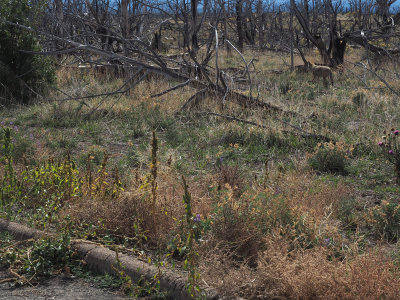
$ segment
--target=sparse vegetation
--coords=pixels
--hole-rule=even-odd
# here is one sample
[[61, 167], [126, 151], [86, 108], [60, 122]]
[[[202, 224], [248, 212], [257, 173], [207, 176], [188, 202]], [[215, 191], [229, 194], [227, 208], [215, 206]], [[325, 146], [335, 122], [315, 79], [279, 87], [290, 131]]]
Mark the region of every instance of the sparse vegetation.
[[[84, 238], [122, 252], [127, 251], [154, 265], [186, 269], [189, 294], [201, 298], [203, 285], [210, 286], [229, 299], [238, 296], [250, 299], [396, 299], [400, 297], [399, 255], [400, 211], [399, 196], [400, 166], [398, 93], [398, 62], [372, 50], [397, 45], [394, 39], [375, 36], [368, 49], [356, 47], [358, 36], [353, 32], [347, 38], [346, 59], [320, 45], [312, 48], [313, 41], [299, 33], [300, 25], [288, 25], [289, 13], [280, 10], [282, 43], [295, 40], [289, 30], [297, 33], [292, 69], [290, 53], [281, 44], [261, 45], [262, 51], [245, 45], [244, 39], [251, 45], [251, 29], [244, 29], [242, 44], [234, 49], [220, 44], [218, 59], [212, 54], [215, 36], [206, 39], [208, 28], [192, 34], [210, 42], [207, 47], [177, 34], [174, 29], [185, 35], [182, 19], [160, 24], [156, 36], [152, 31], [147, 40], [161, 39], [161, 33], [171, 35], [175, 39], [162, 39], [163, 54], [136, 40], [120, 55], [118, 41], [105, 41], [103, 32], [88, 38], [97, 52], [90, 52], [91, 63], [102, 61], [102, 66], [75, 65], [74, 55], [61, 55], [56, 74], [58, 88], [49, 93], [52, 101], [37, 102], [30, 106], [15, 106], [0, 110], [1, 125], [0, 174], [0, 217], [18, 221], [41, 229], [66, 233], [54, 239], [26, 242], [22, 250], [14, 247], [9, 236], [1, 235], [0, 261], [26, 279], [49, 274], [68, 267], [72, 273], [93, 277], [75, 261], [69, 247], [69, 238]], [[110, 287], [118, 287], [135, 297], [169, 298], [159, 290], [161, 272], [150, 282], [133, 283], [119, 264], [117, 277], [98, 279]], [[313, 81], [308, 62], [317, 63], [318, 57], [326, 65], [323, 79], [334, 77], [334, 86]], [[349, 31], [351, 16], [344, 13], [332, 16], [343, 20], [343, 30]], [[122, 22], [118, 24], [122, 41], [129, 36]], [[214, 35], [223, 29], [223, 25], [210, 23]], [[62, 38], [59, 42], [67, 50], [74, 45]], [[341, 45], [346, 37], [330, 36]], [[188, 56], [179, 52], [189, 46], [192, 52]], [[225, 19], [233, 25], [240, 16]], [[117, 57], [121, 60], [105, 61], [104, 57]], [[227, 37], [233, 34], [227, 25]], [[159, 74], [167, 74], [171, 78], [167, 80]], [[201, 62], [192, 65], [187, 60]], [[255, 21], [248, 17], [249, 26]]]
[[[389, 248], [398, 240], [396, 185], [391, 179], [391, 171], [380, 159], [380, 153], [373, 134], [369, 133], [370, 140], [360, 139], [358, 133], [368, 130], [357, 125], [326, 128], [341, 142], [318, 144], [303, 140], [290, 131], [279, 133], [277, 125], [270, 131], [210, 117], [204, 118], [189, 115], [172, 119], [164, 102], [143, 102], [137, 96], [126, 100], [101, 118], [94, 115], [90, 121], [85, 121], [85, 108], [73, 117], [78, 121], [65, 127], [53, 126], [48, 120], [57, 120], [63, 116], [51, 117], [57, 110], [13, 108], [26, 121], [16, 120], [13, 112], [3, 112], [3, 215], [42, 228], [64, 228], [67, 223], [73, 236], [87, 238], [109, 245], [117, 245], [145, 250], [155, 262], [157, 249], [163, 249], [162, 255], [170, 264], [190, 266], [192, 287], [197, 288], [198, 276], [227, 295], [248, 297], [250, 291], [257, 290], [260, 296], [268, 294], [295, 297], [332, 294], [334, 289], [345, 297], [376, 295], [367, 289], [372, 280], [390, 298], [396, 289], [387, 289], [387, 281], [397, 284], [394, 263], [388, 256], [376, 253], [380, 246], [370, 246], [370, 241], [387, 241]], [[333, 90], [319, 95], [316, 99], [322, 105], [314, 111], [316, 129], [323, 125], [321, 117], [326, 116], [325, 122], [346, 122], [359, 113], [351, 109], [332, 109], [344, 101], [352, 101], [350, 91], [338, 97]], [[191, 194], [191, 216], [187, 227], [181, 175], [185, 175]], [[368, 124], [370, 116], [376, 109], [387, 109], [384, 101], [366, 107], [364, 125], [377, 134], [383, 129]], [[321, 280], [316, 271], [307, 277], [290, 270], [306, 270], [317, 266], [329, 270], [322, 285], [311, 285]], [[243, 275], [251, 284], [241, 288], [226, 288], [241, 280]], [[261, 113], [244, 112], [249, 117], [270, 124]], [[349, 285], [356, 275], [366, 281], [361, 285]], [[146, 82], [135, 93], [146, 98]], [[151, 148], [153, 129], [157, 137], [157, 150]], [[64, 106], [64, 112], [75, 111], [76, 106]], [[350, 273], [365, 267], [371, 273]], [[216, 279], [226, 273], [224, 284]], [[374, 182], [382, 188], [370, 191]], [[33, 153], [37, 153], [34, 160], [27, 160]], [[361, 290], [354, 290], [350, 286], [358, 286]], [[30, 147], [21, 146], [25, 140]], [[179, 104], [171, 100], [169, 106]], [[138, 123], [142, 133], [137, 134]]]

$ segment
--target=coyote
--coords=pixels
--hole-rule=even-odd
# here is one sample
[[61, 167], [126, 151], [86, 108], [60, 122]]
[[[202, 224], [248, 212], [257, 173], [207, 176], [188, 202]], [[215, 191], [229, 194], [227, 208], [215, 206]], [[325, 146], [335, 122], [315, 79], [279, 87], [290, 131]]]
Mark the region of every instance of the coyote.
[[327, 66], [321, 66], [310, 63], [310, 67], [312, 71], [313, 76], [313, 80], [315, 83], [315, 79], [318, 78], [322, 78], [324, 82], [325, 86], [327, 83], [327, 77], [329, 77], [332, 85], [333, 87], [333, 76], [331, 68]]

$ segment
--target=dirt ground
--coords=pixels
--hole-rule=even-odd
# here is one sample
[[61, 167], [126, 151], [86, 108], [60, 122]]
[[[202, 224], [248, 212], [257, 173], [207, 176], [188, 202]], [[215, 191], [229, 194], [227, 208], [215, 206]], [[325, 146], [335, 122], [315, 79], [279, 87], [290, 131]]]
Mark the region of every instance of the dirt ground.
[[[48, 279], [33, 287], [32, 286], [14, 287], [9, 283], [4, 283], [0, 284], [0, 300], [5, 300], [38, 299], [48, 300], [52, 299], [57, 300], [69, 300], [88, 299], [105, 300], [128, 299], [122, 295], [110, 292], [99, 288], [90, 283], [89, 283], [82, 279], [76, 278], [69, 278], [60, 276], [56, 276]], [[4, 269], [0, 269], [0, 281], [5, 278], [7, 278], [7, 274]]]

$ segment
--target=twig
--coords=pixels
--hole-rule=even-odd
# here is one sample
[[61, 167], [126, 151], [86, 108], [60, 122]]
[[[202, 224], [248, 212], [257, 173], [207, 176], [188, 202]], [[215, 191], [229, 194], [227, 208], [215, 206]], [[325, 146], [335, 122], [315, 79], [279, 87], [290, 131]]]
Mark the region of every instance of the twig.
[[232, 116], [220, 114], [213, 112], [209, 112], [205, 111], [207, 112], [198, 112], [195, 114], [202, 115], [209, 115], [216, 116], [233, 121], [235, 121], [260, 127], [264, 129], [271, 129], [271, 128], [261, 124], [258, 124], [254, 122], [242, 119]]
[[[112, 93], [110, 93], [107, 95], [93, 108], [92, 109], [88, 114], [89, 117], [105, 102], [109, 95], [111, 95], [117, 93], [117, 92], [122, 93], [121, 90], [124, 86], [125, 86], [137, 75], [142, 71], [142, 68], [138, 68], [140, 69], [134, 73], [119, 89]], [[147, 69], [146, 71], [135, 83], [136, 86], [139, 83], [147, 76], [148, 72]], [[127, 87], [129, 88], [123, 92], [125, 92], [130, 89], [131, 89], [131, 87]]]
[[215, 47], [216, 57], [215, 59], [216, 63], [216, 86], [218, 86], [219, 82], [219, 75], [220, 77], [219, 73], [218, 58], [218, 33], [217, 28], [214, 27], [215, 33], [216, 43]]
[[245, 69], [248, 76], [249, 84], [249, 96], [252, 97], [252, 85], [251, 78], [247, 62], [241, 52], [228, 40], [225, 41], [239, 54], [243, 61], [245, 65]]
[[183, 87], [189, 84], [192, 81], [189, 79], [183, 83], [177, 85], [162, 92], [154, 95], [151, 95], [151, 98], [159, 97], [168, 93], [175, 90]]
[[80, 47], [73, 47], [75, 48], [70, 48], [59, 50], [53, 51], [49, 51], [43, 52], [33, 51], [19, 50], [19, 52], [28, 54], [43, 55], [48, 55], [48, 56], [52, 55], [56, 55], [67, 54], [73, 52], [74, 52], [80, 49]]
[[[227, 92], [221, 87], [215, 85], [204, 71], [205, 67], [199, 64], [199, 63], [190, 51], [190, 55], [196, 65], [202, 72], [207, 82], [201, 81], [184, 76], [169, 68], [163, 63], [160, 62], [161, 58], [159, 56], [155, 57], [150, 57], [142, 51], [136, 50], [139, 54], [145, 56], [157, 65], [153, 65], [134, 58], [121, 55], [108, 51], [97, 48], [93, 46], [79, 43], [67, 38], [61, 38], [48, 33], [36, 30], [30, 27], [8, 21], [5, 21], [6, 24], [27, 30], [65, 44], [68, 44], [81, 50], [112, 60], [116, 59], [129, 65], [133, 65], [145, 69], [149, 72], [163, 75], [179, 81], [186, 81], [191, 79], [190, 84], [193, 87], [197, 89], [203, 89], [214, 90], [221, 95], [222, 98]], [[281, 112], [287, 115], [297, 115], [297, 113], [285, 111], [281, 108], [265, 102], [256, 99], [252, 97], [251, 92], [248, 96], [232, 91], [228, 91], [228, 92], [227, 97], [231, 96], [232, 100], [245, 107], [258, 107], [275, 112]], [[241, 53], [239, 52], [246, 65], [247, 66], [246, 61]], [[90, 112], [92, 113], [100, 106], [97, 106]], [[250, 83], [251, 86], [250, 75], [247, 69]], [[106, 98], [101, 100], [101, 104], [105, 101]], [[115, 94], [115, 92], [108, 94], [110, 95]], [[238, 51], [236, 47], [232, 46]], [[92, 96], [87, 97], [91, 98]]]
[[357, 63], [353, 63], [349, 61], [346, 60], [346, 62], [350, 63], [363, 69], [368, 71], [378, 78], [382, 83], [384, 83], [387, 88], [398, 97], [400, 97], [400, 93], [393, 88], [387, 81], [373, 70], [370, 69], [365, 66], [361, 66]]
[[[221, 117], [232, 121], [235, 121], [256, 126], [265, 129], [271, 129], [270, 127], [250, 121], [242, 119], [232, 116], [219, 114], [214, 112], [198, 112], [195, 114], [204, 115], [209, 115]], [[301, 132], [300, 136], [304, 138], [310, 138], [319, 141], [324, 141], [328, 142], [333, 140], [328, 137], [321, 135], [309, 133], [299, 127], [293, 125], [283, 120], [279, 119], [277, 119], [281, 122]]]
[[28, 243], [34, 241], [33, 239], [26, 239], [28, 240], [24, 240], [18, 241], [12, 244], [0, 249], [2, 251], [6, 250], [10, 248], [12, 248], [20, 244], [24, 243]]
[[7, 278], [0, 280], [0, 284], [2, 284], [8, 282], [16, 281], [19, 279], [17, 278], [11, 277], [13, 278]]
[[11, 269], [11, 266], [8, 270], [10, 274], [16, 277], [18, 279], [16, 280], [20, 280], [24, 283], [27, 283], [32, 286], [32, 285], [25, 277], [20, 275], [15, 271]]
[[180, 112], [181, 112], [187, 108], [191, 103], [199, 99], [199, 97], [204, 98], [206, 94], [206, 90], [208, 89], [202, 89], [189, 98], [184, 104], [179, 111]]

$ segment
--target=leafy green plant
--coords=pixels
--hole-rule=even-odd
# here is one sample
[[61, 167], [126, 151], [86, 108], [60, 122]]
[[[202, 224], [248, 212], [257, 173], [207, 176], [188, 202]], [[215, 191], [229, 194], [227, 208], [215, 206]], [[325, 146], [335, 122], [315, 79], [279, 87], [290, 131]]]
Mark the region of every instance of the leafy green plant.
[[56, 162], [54, 160], [50, 159], [34, 168], [27, 170], [25, 175], [26, 187], [24, 193], [26, 197], [25, 205], [36, 208], [37, 213], [40, 213], [43, 221], [51, 219], [65, 203], [67, 201], [82, 194], [82, 186], [79, 174], [74, 161], [68, 156], [65, 160]]
[[79, 265], [75, 265], [71, 267], [71, 270], [75, 276], [85, 279], [85, 280], [93, 283], [97, 286], [103, 289], [110, 290], [116, 290], [121, 288], [123, 284], [123, 282], [118, 276], [107, 274], [102, 275], [98, 274], [95, 273], [83, 266]]
[[161, 275], [156, 275], [151, 281], [147, 280], [143, 275], [136, 284], [134, 283], [130, 277], [126, 274], [125, 269], [120, 260], [118, 251], [116, 249], [116, 265], [113, 269], [117, 276], [126, 295], [137, 298], [142, 297], [146, 297], [146, 299], [172, 299], [168, 292], [160, 292], [160, 281], [159, 276]]
[[47, 237], [34, 243], [32, 248], [30, 252], [30, 256], [24, 265], [24, 268], [27, 273], [32, 276], [47, 276], [52, 275], [55, 270], [60, 269], [71, 263], [73, 255], [73, 251], [70, 246], [70, 238], [68, 234], [63, 234], [55, 238]]
[[[56, 272], [63, 270], [70, 270], [70, 268], [75, 262], [73, 257], [74, 253], [70, 246], [70, 237], [68, 233], [64, 233], [54, 237], [45, 237], [33, 242], [30, 240], [12, 244], [0, 249], [0, 262], [6, 265], [9, 269], [15, 271], [12, 274], [14, 280], [20, 284], [25, 284], [35, 282], [39, 277], [52, 275]], [[22, 243], [29, 246], [23, 247], [19, 246]]]
[[351, 197], [347, 197], [349, 198], [342, 199], [339, 204], [339, 215], [338, 215], [343, 224], [343, 227], [348, 230], [356, 230], [358, 226], [359, 222], [359, 217], [357, 214], [357, 210], [361, 210], [360, 205], [360, 203], [355, 199]]
[[[29, 160], [30, 162], [34, 161], [35, 150], [33, 144], [34, 137], [31, 133], [28, 137], [25, 131], [23, 130], [12, 121], [7, 122], [2, 120], [1, 125], [3, 129], [7, 128], [11, 130], [12, 152], [11, 154], [14, 161], [19, 162], [23, 161], [26, 162]], [[4, 130], [0, 130], [0, 140], [4, 140], [5, 130]], [[5, 156], [4, 149], [0, 149], [0, 154]]]

